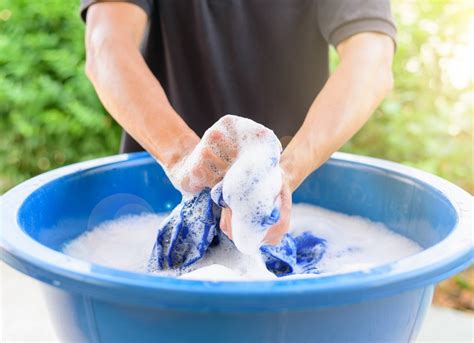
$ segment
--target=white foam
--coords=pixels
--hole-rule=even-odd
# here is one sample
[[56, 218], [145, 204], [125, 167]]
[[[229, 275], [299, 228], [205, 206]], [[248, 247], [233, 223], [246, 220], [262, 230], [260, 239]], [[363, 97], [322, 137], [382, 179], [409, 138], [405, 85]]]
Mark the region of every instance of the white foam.
[[[198, 170], [209, 170], [205, 168], [198, 169], [205, 162], [202, 158], [203, 150], [211, 148], [213, 152], [223, 160], [228, 162], [228, 170], [211, 170], [215, 174], [212, 178], [219, 181], [223, 178], [222, 188], [225, 202], [232, 210], [232, 235], [236, 246], [241, 252], [251, 255], [256, 255], [266, 233], [259, 222], [255, 221], [259, 214], [269, 215], [275, 206], [275, 202], [281, 189], [282, 179], [279, 164], [281, 149], [281, 144], [273, 131], [249, 119], [231, 115], [227, 115], [218, 121], [205, 132], [200, 142], [188, 158], [172, 170], [169, 175], [176, 188], [181, 190], [183, 196], [188, 197], [193, 196], [179, 188], [180, 183], [187, 177], [191, 181], [190, 188], [197, 189], [204, 183], [199, 173], [194, 172]], [[216, 132], [223, 138], [218, 140], [219, 144], [228, 144], [225, 148], [216, 145], [211, 137]], [[236, 156], [229, 156], [227, 152], [232, 150], [237, 151]]]
[[217, 264], [213, 264], [192, 271], [181, 276], [182, 279], [195, 280], [218, 281], [240, 281], [245, 280], [242, 276], [230, 268]]
[[246, 254], [255, 255], [266, 233], [259, 222], [255, 221], [259, 214], [270, 215], [273, 209], [282, 185], [282, 179], [279, 164], [281, 145], [273, 132], [256, 123], [238, 122], [242, 124], [241, 132], [249, 132], [266, 129], [263, 136], [244, 136], [244, 141], [240, 143], [240, 152], [237, 159], [227, 172], [223, 181], [223, 188], [224, 201], [232, 210], [232, 236], [237, 249]]
[[359, 270], [367, 270], [378, 265], [389, 263], [421, 251], [421, 247], [411, 240], [390, 230], [381, 223], [372, 222], [359, 216], [349, 216], [306, 204], [298, 204], [293, 207], [291, 219], [291, 232], [296, 235], [307, 230], [313, 232], [319, 237], [326, 239], [327, 243], [326, 253], [318, 265], [318, 269], [325, 273], [344, 272]]
[[[401, 259], [421, 251], [421, 247], [412, 241], [387, 229], [383, 224], [375, 223], [360, 217], [349, 216], [306, 204], [295, 204], [292, 211], [290, 233], [297, 234], [307, 230], [319, 237], [327, 240], [327, 252], [318, 264], [318, 269], [323, 273], [319, 275], [365, 270]], [[72, 241], [64, 247], [64, 252], [74, 257], [113, 268], [139, 272], [144, 272], [154, 243], [159, 224], [167, 215], [144, 214], [146, 215], [123, 217], [113, 221], [106, 222]], [[181, 277], [186, 278], [216, 281], [277, 279], [274, 275], [266, 270], [262, 262], [240, 252], [230, 243], [225, 242], [207, 252], [205, 257], [189, 268]], [[181, 272], [169, 270], [158, 274], [180, 277]], [[309, 277], [306, 275], [297, 275], [284, 278]]]
[[68, 255], [101, 265], [129, 271], [146, 272], [146, 265], [155, 242], [157, 233], [157, 228], [166, 215], [146, 214], [138, 216], [123, 216], [116, 220], [107, 221], [89, 231], [84, 233], [64, 247], [63, 251]]

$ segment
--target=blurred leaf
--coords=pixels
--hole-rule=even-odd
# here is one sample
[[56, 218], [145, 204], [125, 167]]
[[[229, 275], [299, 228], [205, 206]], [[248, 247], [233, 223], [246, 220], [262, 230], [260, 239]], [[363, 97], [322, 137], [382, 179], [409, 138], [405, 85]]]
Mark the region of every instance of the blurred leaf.
[[[398, 44], [393, 66], [395, 79], [394, 91], [381, 105], [376, 113], [365, 127], [350, 141], [343, 147], [343, 151], [379, 157], [407, 164], [431, 172], [454, 182], [472, 193], [474, 192], [473, 150], [474, 90], [473, 82], [472, 53], [474, 49], [474, 2], [469, 0], [461, 1], [448, 1], [401, 0], [393, 2], [392, 6], [398, 27]], [[333, 69], [336, 63], [335, 55], [331, 54]], [[468, 81], [463, 83], [458, 80]]]
[[92, 87], [84, 74], [84, 48], [83, 44], [84, 26], [79, 17], [78, 8], [79, 1], [51, 1], [3, 0], [0, 5], [0, 10], [7, 9], [12, 12], [8, 20], [0, 20], [0, 193], [25, 179], [50, 169], [82, 160], [117, 153], [119, 138], [119, 128], [105, 112], [98, 100]]

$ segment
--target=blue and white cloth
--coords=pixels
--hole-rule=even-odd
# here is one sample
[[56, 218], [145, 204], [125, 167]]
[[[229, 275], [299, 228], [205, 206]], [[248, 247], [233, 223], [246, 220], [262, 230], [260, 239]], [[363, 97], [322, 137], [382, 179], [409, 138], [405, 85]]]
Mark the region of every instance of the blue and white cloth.
[[[223, 202], [222, 192], [218, 185], [211, 190], [207, 188], [190, 199], [182, 201], [163, 222], [158, 230], [156, 241], [148, 265], [148, 271], [153, 272], [161, 270], [186, 268], [202, 258], [209, 248], [218, 248], [221, 233], [219, 226], [221, 207], [227, 206]], [[286, 234], [279, 245], [275, 246], [265, 245], [260, 247], [260, 252], [267, 269], [279, 277], [294, 274], [318, 274], [317, 263], [324, 255], [326, 248], [326, 241], [313, 235], [309, 231], [296, 236]], [[274, 209], [270, 214], [259, 219], [263, 229], [272, 225], [278, 221], [280, 215], [278, 209]]]
[[208, 187], [189, 200], [184, 200], [177, 206], [173, 210], [160, 226], [148, 265], [148, 270], [152, 272], [158, 270], [180, 268], [184, 268], [192, 264], [203, 257], [206, 251], [216, 235], [220, 218], [220, 208], [214, 204], [211, 198], [210, 191]]

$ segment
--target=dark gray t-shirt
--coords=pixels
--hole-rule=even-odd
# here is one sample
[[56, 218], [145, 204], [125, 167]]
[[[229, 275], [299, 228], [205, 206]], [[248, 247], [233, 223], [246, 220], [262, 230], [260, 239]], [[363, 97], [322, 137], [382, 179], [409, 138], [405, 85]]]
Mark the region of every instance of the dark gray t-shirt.
[[[190, 126], [200, 135], [220, 117], [228, 113], [248, 117], [274, 130], [279, 137], [293, 136], [301, 125], [314, 98], [321, 90], [329, 75], [328, 58], [328, 45], [336, 45], [353, 34], [369, 31], [383, 33], [395, 38], [395, 28], [391, 15], [389, 0], [117, 0], [135, 4], [145, 11], [149, 19], [149, 26], [143, 42], [142, 52], [150, 69], [160, 81], [172, 105]], [[101, 0], [82, 0], [81, 13], [85, 21], [88, 7]], [[128, 136], [124, 149], [130, 151], [136, 148]]]

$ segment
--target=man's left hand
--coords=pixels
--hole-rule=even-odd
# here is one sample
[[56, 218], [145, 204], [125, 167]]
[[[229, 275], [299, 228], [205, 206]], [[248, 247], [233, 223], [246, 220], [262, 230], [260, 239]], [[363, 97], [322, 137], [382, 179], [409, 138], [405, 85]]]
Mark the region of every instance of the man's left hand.
[[[279, 211], [280, 209], [280, 217], [277, 223], [271, 226], [264, 238], [262, 243], [265, 244], [275, 245], [279, 244], [284, 234], [288, 232], [289, 228], [292, 203], [292, 193], [288, 179], [283, 172], [282, 187], [277, 201], [280, 203]], [[232, 211], [230, 208], [223, 208], [221, 214], [220, 229], [232, 240], [232, 225], [231, 227]]]

